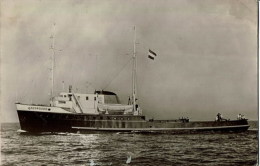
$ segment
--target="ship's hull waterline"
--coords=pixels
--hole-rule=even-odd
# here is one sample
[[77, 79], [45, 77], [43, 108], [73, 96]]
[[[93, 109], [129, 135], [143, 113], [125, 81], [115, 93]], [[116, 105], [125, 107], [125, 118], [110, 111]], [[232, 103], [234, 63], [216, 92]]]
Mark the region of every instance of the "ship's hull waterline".
[[17, 110], [20, 123], [21, 129], [31, 133], [50, 132], [78, 132], [82, 133], [99, 132], [125, 132], [148, 133], [187, 133], [210, 132], [241, 132], [246, 131], [249, 127], [247, 120], [213, 121], [194, 121], [164, 120], [160, 120], [146, 121], [144, 116], [118, 115], [100, 115], [78, 114], [68, 113], [70, 114], [60, 113], [46, 112], [42, 112], [22, 110]]

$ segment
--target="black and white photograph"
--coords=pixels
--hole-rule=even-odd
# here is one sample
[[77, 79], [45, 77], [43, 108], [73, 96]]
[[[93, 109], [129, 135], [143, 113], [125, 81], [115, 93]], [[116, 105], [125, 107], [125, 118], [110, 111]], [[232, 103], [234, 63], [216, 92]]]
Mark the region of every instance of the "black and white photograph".
[[78, 166], [158, 166], [258, 166], [259, 161], [259, 41], [259, 2], [254, 0], [82, 0], [1, 0], [0, 5], [0, 119], [1, 125], [0, 140], [1, 146], [0, 165], [43, 166], [69, 165]]

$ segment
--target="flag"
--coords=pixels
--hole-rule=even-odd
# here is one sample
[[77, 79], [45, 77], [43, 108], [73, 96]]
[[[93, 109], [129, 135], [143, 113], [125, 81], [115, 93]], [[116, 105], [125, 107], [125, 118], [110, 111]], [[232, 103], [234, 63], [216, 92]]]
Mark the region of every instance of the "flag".
[[148, 57], [148, 58], [152, 59], [153, 61], [156, 55], [157, 57], [157, 54], [151, 50], [149, 48]]

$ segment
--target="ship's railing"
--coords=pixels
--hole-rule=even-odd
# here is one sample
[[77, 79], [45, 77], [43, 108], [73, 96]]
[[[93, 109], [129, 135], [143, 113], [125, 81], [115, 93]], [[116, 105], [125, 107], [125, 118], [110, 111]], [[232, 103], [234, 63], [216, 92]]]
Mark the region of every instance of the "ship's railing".
[[178, 119], [166, 120], [159, 120], [149, 119], [150, 122], [164, 123], [178, 122], [182, 122], [185, 123], [189, 122], [189, 119], [187, 118], [182, 118]]

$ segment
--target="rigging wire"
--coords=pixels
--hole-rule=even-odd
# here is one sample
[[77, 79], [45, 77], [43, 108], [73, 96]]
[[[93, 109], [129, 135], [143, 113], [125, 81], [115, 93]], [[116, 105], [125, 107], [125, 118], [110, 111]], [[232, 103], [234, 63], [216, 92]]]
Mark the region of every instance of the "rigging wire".
[[107, 88], [113, 81], [114, 80], [119, 76], [119, 75], [125, 68], [129, 63], [129, 61], [130, 63], [133, 58], [132, 57], [121, 67], [123, 68], [120, 68], [119, 72], [114, 76], [116, 77], [112, 77], [112, 78], [109, 82], [103, 89], [103, 90]]
[[[244, 6], [247, 10], [248, 11], [252, 13], [250, 14], [254, 14], [258, 15], [256, 13], [258, 12], [258, 10], [255, 14], [252, 8], [251, 10], [250, 6], [249, 8], [248, 5], [247, 5], [243, 2], [239, 0], [238, 1], [239, 3]], [[253, 21], [252, 22], [257, 24], [257, 19], [255, 20], [256, 19], [251, 19], [251, 16], [249, 20]], [[257, 5], [258, 5], [258, 4], [257, 3]]]
[[237, 1], [244, 6], [244, 7], [248, 9], [248, 11], [249, 11], [253, 14], [255, 14], [251, 8], [249, 7], [247, 6], [249, 5], [247, 5], [243, 2], [239, 0]]

